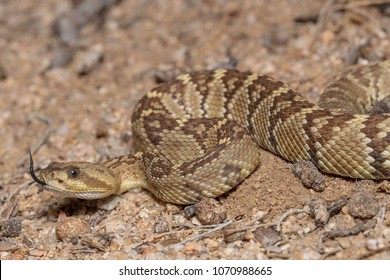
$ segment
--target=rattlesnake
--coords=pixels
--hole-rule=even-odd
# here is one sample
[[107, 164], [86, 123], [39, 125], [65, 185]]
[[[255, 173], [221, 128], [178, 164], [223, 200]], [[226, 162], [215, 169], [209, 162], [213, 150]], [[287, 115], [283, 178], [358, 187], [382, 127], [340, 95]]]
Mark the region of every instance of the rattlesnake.
[[133, 187], [145, 187], [162, 200], [178, 204], [192, 204], [205, 197], [216, 197], [228, 191], [237, 185], [260, 164], [260, 146], [291, 162], [310, 159], [322, 172], [355, 178], [377, 179], [390, 178], [390, 114], [366, 115], [375, 102], [390, 94], [390, 60], [373, 65], [357, 68], [327, 88], [322, 96], [318, 106], [310, 102], [285, 84], [270, 77], [253, 73], [228, 70], [203, 71], [179, 76], [176, 80], [162, 84], [146, 94], [135, 107], [132, 117], [132, 129], [136, 153], [115, 158], [99, 164], [82, 162], [52, 163], [36, 176], [33, 171], [33, 165], [31, 157], [31, 174], [35, 181], [52, 190], [67, 196], [89, 199], [97, 199], [113, 194], [119, 194]]

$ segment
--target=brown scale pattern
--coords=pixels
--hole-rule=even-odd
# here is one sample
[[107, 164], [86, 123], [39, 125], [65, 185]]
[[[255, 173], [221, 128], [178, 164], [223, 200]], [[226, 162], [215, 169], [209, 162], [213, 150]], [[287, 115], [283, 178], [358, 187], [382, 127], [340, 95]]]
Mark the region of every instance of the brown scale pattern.
[[[368, 66], [352, 71], [335, 83], [327, 88], [320, 102], [322, 107], [315, 105], [281, 82], [266, 76], [232, 70], [205, 71], [179, 76], [175, 81], [163, 84], [148, 93], [139, 103], [132, 117], [133, 129], [136, 147], [140, 150], [152, 153], [154, 159], [162, 157], [171, 164], [170, 174], [164, 175], [164, 170], [151, 168], [145, 164], [152, 188], [158, 189], [160, 198], [172, 201], [183, 195], [183, 203], [199, 200], [199, 192], [204, 196], [216, 196], [232, 188], [253, 171], [259, 163], [259, 151], [258, 146], [279, 155], [289, 161], [310, 160], [324, 172], [355, 178], [380, 179], [390, 177], [390, 122], [387, 114], [374, 116], [364, 115], [376, 101], [383, 99], [390, 91], [390, 63], [386, 61], [376, 65]], [[178, 155], [189, 151], [186, 156]], [[246, 152], [247, 156], [238, 154]]]
[[[326, 89], [317, 106], [283, 83], [267, 76], [233, 70], [204, 71], [180, 76], [174, 81], [162, 84], [145, 95], [137, 105], [132, 116], [133, 137], [137, 153], [112, 159], [100, 165], [89, 163], [56, 163], [41, 171], [40, 178], [52, 189], [71, 196], [93, 199], [120, 193], [134, 187], [145, 187], [162, 200], [178, 204], [189, 204], [197, 202], [203, 197], [216, 197], [235, 187], [260, 164], [260, 146], [292, 162], [309, 159], [323, 172], [354, 178], [377, 179], [390, 178], [390, 118], [388, 114], [367, 115], [376, 102], [390, 95], [390, 60], [373, 65], [362, 67], [351, 71]], [[80, 178], [68, 178], [69, 168], [79, 168]]]

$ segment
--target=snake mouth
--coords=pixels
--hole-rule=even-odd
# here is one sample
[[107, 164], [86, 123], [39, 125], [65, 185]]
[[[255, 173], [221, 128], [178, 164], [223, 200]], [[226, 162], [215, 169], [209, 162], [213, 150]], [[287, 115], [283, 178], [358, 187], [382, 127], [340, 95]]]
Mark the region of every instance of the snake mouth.
[[33, 180], [37, 183], [42, 187], [47, 185], [46, 182], [43, 181], [39, 179], [36, 175], [34, 171], [34, 164], [32, 155], [30, 147], [27, 149], [29, 149], [30, 163], [30, 174]]
[[41, 186], [42, 189], [56, 193], [63, 197], [71, 198], [75, 198], [88, 200], [92, 200], [104, 198], [106, 197], [106, 195], [102, 195], [102, 193], [97, 191], [86, 191], [70, 192], [66, 190], [60, 188], [46, 183], [41, 181], [38, 178], [38, 181], [43, 183], [44, 185]]

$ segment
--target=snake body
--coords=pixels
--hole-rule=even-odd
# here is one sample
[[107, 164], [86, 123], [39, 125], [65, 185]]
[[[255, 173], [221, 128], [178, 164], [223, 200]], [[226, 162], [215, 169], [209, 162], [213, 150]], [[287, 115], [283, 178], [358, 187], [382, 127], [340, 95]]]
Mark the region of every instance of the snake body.
[[40, 172], [38, 182], [45, 185], [47, 189], [59, 192], [67, 196], [95, 199], [114, 194], [118, 194], [135, 187], [145, 187], [162, 200], [178, 204], [192, 204], [205, 197], [216, 197], [235, 187], [260, 164], [260, 147], [280, 156], [290, 162], [310, 160], [323, 172], [354, 178], [377, 179], [390, 178], [390, 118], [388, 114], [368, 115], [374, 103], [390, 95], [390, 60], [369, 66], [362, 67], [349, 73], [327, 88], [322, 96], [318, 107], [285, 84], [270, 77], [254, 73], [231, 70], [202, 71], [179, 76], [176, 80], [162, 84], [147, 93], [135, 107], [132, 117], [132, 130], [136, 153], [115, 158], [99, 164], [82, 162], [52, 163]]

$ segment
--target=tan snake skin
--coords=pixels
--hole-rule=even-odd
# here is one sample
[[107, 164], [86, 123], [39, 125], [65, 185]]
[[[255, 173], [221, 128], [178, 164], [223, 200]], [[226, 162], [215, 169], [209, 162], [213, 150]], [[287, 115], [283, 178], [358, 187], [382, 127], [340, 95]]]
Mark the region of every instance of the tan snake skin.
[[132, 116], [132, 130], [137, 153], [116, 158], [100, 164], [79, 162], [61, 163], [52, 163], [40, 172], [36, 181], [49, 189], [67, 196], [94, 199], [121, 193], [133, 187], [145, 187], [162, 200], [178, 204], [192, 204], [205, 197], [216, 197], [228, 191], [237, 185], [260, 164], [260, 146], [291, 162], [310, 160], [323, 172], [354, 178], [381, 179], [390, 177], [390, 119], [388, 114], [366, 115], [375, 102], [390, 94], [390, 60], [373, 65], [358, 68], [327, 88], [322, 96], [319, 106], [315, 105], [284, 84], [269, 77], [253, 73], [230, 70], [203, 71], [180, 76], [174, 81], [162, 84], [151, 91], [139, 101]]

